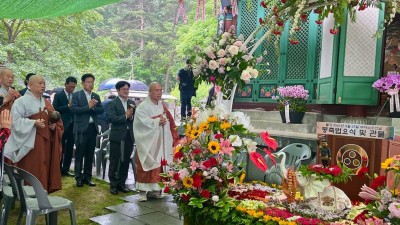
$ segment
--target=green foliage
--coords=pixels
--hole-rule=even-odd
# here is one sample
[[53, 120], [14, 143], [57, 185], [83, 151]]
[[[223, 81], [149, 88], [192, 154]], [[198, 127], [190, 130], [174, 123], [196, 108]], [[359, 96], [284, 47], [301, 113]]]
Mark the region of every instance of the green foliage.
[[[196, 107], [200, 107], [201, 105], [206, 103], [206, 98], [207, 100], [209, 90], [211, 86], [211, 85], [204, 83], [203, 83], [199, 85], [197, 90], [196, 92], [196, 96], [193, 96], [192, 101], [192, 106]], [[180, 99], [180, 93], [178, 85], [174, 85], [176, 86], [171, 90], [171, 95], [172, 95], [178, 98], [178, 102]]]

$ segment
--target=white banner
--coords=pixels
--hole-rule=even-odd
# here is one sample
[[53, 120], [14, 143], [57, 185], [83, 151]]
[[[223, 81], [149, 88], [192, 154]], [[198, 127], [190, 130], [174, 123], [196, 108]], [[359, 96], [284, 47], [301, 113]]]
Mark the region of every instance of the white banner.
[[373, 125], [357, 124], [338, 123], [326, 122], [317, 122], [316, 131], [318, 135], [324, 134], [325, 135], [336, 135], [354, 137], [363, 138], [386, 139], [394, 139], [394, 127], [392, 126]]

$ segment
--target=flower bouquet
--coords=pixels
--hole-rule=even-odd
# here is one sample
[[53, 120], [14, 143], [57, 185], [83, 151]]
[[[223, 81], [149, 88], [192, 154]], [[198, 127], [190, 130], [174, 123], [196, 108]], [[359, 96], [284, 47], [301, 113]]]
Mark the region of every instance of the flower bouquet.
[[[232, 209], [236, 207], [236, 200], [228, 196], [228, 187], [230, 183], [237, 183], [243, 180], [244, 176], [244, 163], [240, 163], [239, 154], [244, 153], [250, 155], [250, 159], [263, 168], [267, 167], [264, 160], [256, 151], [258, 144], [248, 137], [254, 137], [253, 129], [247, 116], [241, 112], [227, 112], [223, 107], [218, 107], [214, 109], [206, 109], [195, 114], [186, 124], [185, 136], [174, 149], [174, 161], [168, 164], [170, 169], [163, 174], [164, 180], [160, 185], [164, 187], [164, 192], [172, 194], [175, 202], [178, 206], [179, 212], [189, 218], [196, 219], [201, 218], [201, 213], [211, 212], [210, 211], [227, 214]], [[271, 143], [276, 149], [276, 142], [265, 133], [262, 136], [265, 141]], [[196, 224], [196, 221], [190, 221], [190, 224]], [[198, 209], [208, 209], [206, 211]]]
[[231, 29], [230, 32], [226, 32], [217, 38], [208, 46], [204, 49], [198, 49], [195, 56], [191, 57], [191, 60], [194, 61], [193, 72], [196, 79], [195, 86], [202, 82], [210, 83], [218, 86], [218, 91], [220, 90], [223, 94], [225, 99], [230, 97], [232, 89], [236, 83], [240, 87], [242, 87], [253, 78], [257, 78], [260, 72], [255, 68], [257, 64], [261, 62], [262, 58], [261, 56], [257, 58], [253, 57], [246, 45], [243, 42], [243, 36], [236, 38], [234, 29]]
[[365, 185], [362, 187], [359, 196], [364, 199], [367, 205], [364, 211], [353, 220], [359, 224], [364, 224], [361, 222], [368, 220], [372, 222], [369, 224], [384, 224], [389, 221], [392, 224], [400, 224], [400, 200], [399, 196], [400, 172], [400, 154], [387, 159], [381, 164], [381, 168], [385, 170], [388, 176], [377, 176], [369, 187]]
[[372, 87], [376, 89], [382, 93], [386, 93], [389, 95], [390, 99], [390, 113], [394, 112], [394, 105], [398, 113], [400, 110], [399, 96], [400, 80], [400, 76], [398, 75], [389, 75], [379, 79], [373, 83]]

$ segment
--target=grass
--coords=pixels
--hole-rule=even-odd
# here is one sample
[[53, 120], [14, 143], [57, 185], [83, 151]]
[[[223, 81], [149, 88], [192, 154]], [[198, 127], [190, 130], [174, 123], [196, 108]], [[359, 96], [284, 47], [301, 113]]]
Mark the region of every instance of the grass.
[[[89, 218], [111, 213], [112, 212], [104, 207], [121, 204], [126, 202], [120, 198], [127, 196], [134, 194], [133, 192], [125, 194], [121, 193], [117, 195], [111, 195], [109, 191], [109, 184], [102, 180], [92, 179], [96, 182], [96, 187], [90, 187], [86, 185], [83, 187], [79, 188], [75, 186], [75, 179], [72, 177], [62, 177], [62, 184], [63, 189], [50, 195], [64, 197], [74, 202], [77, 222], [80, 225], [95, 225], [98, 223], [91, 222]], [[69, 211], [67, 210], [63, 210], [58, 213], [58, 225], [70, 225]], [[19, 203], [17, 200], [15, 208], [11, 210], [8, 221], [8, 224], [16, 224], [19, 211]], [[44, 216], [40, 216], [37, 221], [37, 225], [45, 224]], [[25, 217], [22, 218], [24, 225]]]

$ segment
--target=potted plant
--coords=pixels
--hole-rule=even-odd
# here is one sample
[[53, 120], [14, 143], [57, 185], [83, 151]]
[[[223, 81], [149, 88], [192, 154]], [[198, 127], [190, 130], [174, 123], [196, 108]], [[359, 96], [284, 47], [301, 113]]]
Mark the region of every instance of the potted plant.
[[304, 116], [306, 109], [307, 111], [306, 105], [309, 95], [308, 90], [305, 90], [302, 85], [296, 85], [292, 86], [279, 87], [277, 88], [278, 96], [273, 97], [278, 100], [278, 109], [280, 112], [283, 123], [301, 123]]
[[[400, 106], [398, 105], [399, 101], [399, 94], [398, 94], [400, 86], [400, 75], [395, 74], [391, 74], [389, 75], [381, 78], [376, 81], [372, 84], [372, 87], [378, 90], [379, 92], [387, 94], [389, 98], [386, 100], [389, 101], [389, 116], [392, 117], [400, 117]], [[387, 102], [385, 102], [384, 106], [385, 106]]]

